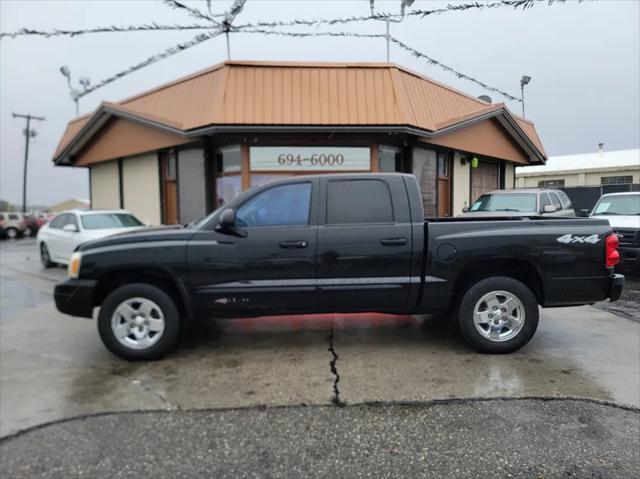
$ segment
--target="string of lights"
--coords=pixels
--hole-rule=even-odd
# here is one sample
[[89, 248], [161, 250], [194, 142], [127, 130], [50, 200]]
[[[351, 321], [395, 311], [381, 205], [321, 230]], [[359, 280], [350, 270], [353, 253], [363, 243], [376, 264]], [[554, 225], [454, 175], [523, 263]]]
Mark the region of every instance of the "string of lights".
[[14, 38], [22, 36], [41, 36], [46, 38], [64, 36], [75, 37], [88, 34], [99, 33], [115, 33], [126, 32], [149, 31], [169, 31], [192, 30], [211, 30], [213, 26], [209, 25], [193, 24], [188, 25], [168, 24], [162, 24], [150, 23], [150, 24], [119, 26], [111, 26], [88, 29], [68, 30], [57, 29], [48, 31], [24, 28], [14, 32], [7, 32], [0, 33], [0, 38]]
[[[369, 38], [385, 38], [406, 52], [460, 78], [474, 83], [489, 91], [496, 93], [510, 100], [521, 102], [520, 98], [485, 83], [453, 68], [428, 55], [413, 48], [393, 36], [384, 34], [370, 34], [351, 32], [292, 32], [272, 30], [273, 28], [298, 26], [311, 27], [340, 25], [373, 20], [382, 20], [406, 17], [424, 17], [450, 12], [492, 9], [508, 7], [525, 10], [542, 3], [549, 5], [566, 3], [567, 0], [500, 0], [489, 2], [474, 2], [450, 4], [443, 7], [424, 10], [413, 10], [402, 14], [380, 13], [363, 16], [354, 16], [342, 18], [309, 20], [297, 19], [286, 21], [264, 21], [239, 25], [230, 24], [243, 8], [246, 0], [235, 0], [227, 12], [218, 14], [212, 13], [212, 0], [206, 0], [208, 14], [176, 0], [163, 0], [163, 3], [171, 8], [185, 12], [206, 24], [171, 25], [154, 23], [139, 25], [98, 27], [99, 28], [73, 30], [67, 29], [57, 29], [50, 31], [23, 28], [17, 31], [0, 33], [0, 38], [14, 38], [22, 36], [41, 36], [46, 38], [62, 36], [74, 37], [94, 33], [111, 33], [145, 31], [210, 30], [194, 37], [190, 40], [166, 49], [162, 52], [152, 56], [93, 85], [84, 85], [84, 89], [76, 95], [79, 98], [127, 75], [225, 33], [247, 33], [284, 36], [301, 38], [319, 36]], [[220, 17], [225, 17], [221, 22]]]
[[[0, 38], [14, 38], [22, 36], [41, 36], [46, 38], [61, 36], [77, 36], [95, 33], [111, 33], [141, 31], [187, 30], [220, 28], [220, 22], [214, 18], [228, 15], [224, 13], [207, 15], [176, 0], [164, 0], [166, 4], [172, 8], [182, 10], [197, 18], [211, 23], [212, 24], [170, 25], [161, 25], [154, 23], [142, 25], [101, 27], [90, 29], [56, 29], [48, 31], [24, 28], [14, 32], [6, 32], [0, 33]], [[525, 10], [531, 8], [540, 3], [545, 3], [549, 5], [566, 3], [567, 0], [502, 0], [486, 3], [473, 2], [469, 3], [450, 4], [445, 7], [426, 10], [413, 10], [405, 13], [406, 17], [425, 17], [450, 12], [457, 12], [471, 10], [482, 10], [508, 7]], [[379, 13], [380, 14], [329, 19], [297, 19], [285, 21], [265, 21], [236, 25], [234, 29], [246, 29], [267, 27], [272, 28], [278, 27], [335, 25], [339, 25], [365, 21], [401, 18], [401, 14]], [[233, 15], [237, 7], [235, 2], [228, 12]], [[578, 0], [579, 4], [585, 0]]]
[[[414, 56], [418, 58], [426, 60], [428, 64], [436, 66], [445, 71], [454, 75], [458, 78], [466, 80], [474, 83], [489, 91], [493, 92], [513, 101], [521, 102], [521, 99], [500, 89], [491, 86], [480, 80], [459, 71], [447, 65], [432, 57], [409, 46], [392, 36], [389, 36], [389, 40]], [[239, 33], [249, 33], [292, 37], [296, 38], [317, 37], [345, 37], [368, 38], [387, 38], [386, 34], [368, 34], [349, 32], [289, 32], [259, 29], [244, 29], [236, 31]]]
[[223, 31], [209, 32], [197, 35], [189, 41], [181, 43], [169, 48], [158, 54], [153, 55], [142, 61], [103, 80], [94, 85], [88, 86], [76, 95], [80, 98], [121, 78], [127, 75], [135, 72], [145, 67], [193, 47], [201, 44], [206, 41], [214, 38], [220, 35]]
[[174, 9], [183, 11], [187, 13], [191, 16], [197, 19], [202, 20], [209, 21], [215, 25], [219, 25], [221, 23], [212, 16], [214, 15], [208, 15], [195, 8], [193, 8], [180, 2], [176, 0], [163, 0], [163, 4], [167, 5], [169, 7]]

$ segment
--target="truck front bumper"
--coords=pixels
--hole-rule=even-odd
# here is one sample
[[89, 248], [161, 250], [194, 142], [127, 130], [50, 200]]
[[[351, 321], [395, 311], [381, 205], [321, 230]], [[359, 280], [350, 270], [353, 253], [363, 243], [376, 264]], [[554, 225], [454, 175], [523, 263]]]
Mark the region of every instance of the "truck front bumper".
[[620, 274], [614, 274], [611, 280], [609, 292], [609, 299], [611, 302], [615, 301], [619, 299], [622, 293], [625, 283], [625, 277]]
[[91, 318], [93, 310], [93, 302], [94, 290], [98, 280], [76, 279], [68, 279], [56, 285], [54, 291], [54, 297], [57, 309], [62, 313], [74, 316]]

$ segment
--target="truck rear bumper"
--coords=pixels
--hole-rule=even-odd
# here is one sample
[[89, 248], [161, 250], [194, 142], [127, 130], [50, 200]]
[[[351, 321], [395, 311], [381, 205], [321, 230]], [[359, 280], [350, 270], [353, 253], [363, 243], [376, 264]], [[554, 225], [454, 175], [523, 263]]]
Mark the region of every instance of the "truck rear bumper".
[[74, 316], [91, 318], [93, 310], [93, 296], [97, 280], [69, 279], [55, 285], [54, 296], [57, 309], [62, 313]]
[[610, 288], [609, 293], [609, 300], [612, 302], [618, 300], [620, 297], [624, 288], [625, 282], [625, 277], [620, 274], [614, 274], [611, 280]]

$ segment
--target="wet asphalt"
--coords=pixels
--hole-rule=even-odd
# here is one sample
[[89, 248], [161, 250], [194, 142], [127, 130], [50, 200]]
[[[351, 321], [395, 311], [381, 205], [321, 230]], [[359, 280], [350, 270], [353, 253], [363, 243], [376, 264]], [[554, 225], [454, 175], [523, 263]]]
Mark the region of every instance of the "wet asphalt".
[[341, 408], [332, 406], [265, 408], [222, 411], [136, 412], [76, 419], [33, 430], [0, 442], [3, 471], [11, 478], [49, 477], [54, 478], [87, 477], [98, 478], [303, 477], [327, 477], [526, 478], [631, 478], [640, 476], [640, 414], [636, 411], [586, 401], [566, 400], [491, 400], [407, 405], [360, 405]]
[[[640, 283], [627, 282], [624, 311], [616, 311], [612, 303], [589, 307], [542, 310], [539, 330], [533, 341], [517, 353], [506, 356], [479, 355], [468, 349], [453, 326], [444, 319], [365, 314], [241, 319], [231, 322], [212, 322], [182, 337], [177, 351], [161, 362], [127, 363], [111, 356], [99, 341], [94, 321], [59, 315], [51, 300], [51, 288], [65, 273], [63, 268], [41, 269], [32, 239], [0, 243], [0, 437], [0, 469], [8, 477], [289, 477], [294, 476], [397, 477], [639, 477], [640, 326], [633, 316], [639, 310], [634, 290]], [[554, 400], [520, 399], [535, 396]]]

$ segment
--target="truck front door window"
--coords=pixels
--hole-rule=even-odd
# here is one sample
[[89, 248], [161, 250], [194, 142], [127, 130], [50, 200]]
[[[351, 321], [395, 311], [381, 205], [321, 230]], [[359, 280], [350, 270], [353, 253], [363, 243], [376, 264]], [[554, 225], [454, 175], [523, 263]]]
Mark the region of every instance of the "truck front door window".
[[284, 185], [268, 189], [258, 194], [239, 207], [236, 213], [236, 222], [239, 226], [248, 228], [278, 226], [301, 226], [309, 224], [309, 215], [311, 195], [311, 183], [298, 183]]

